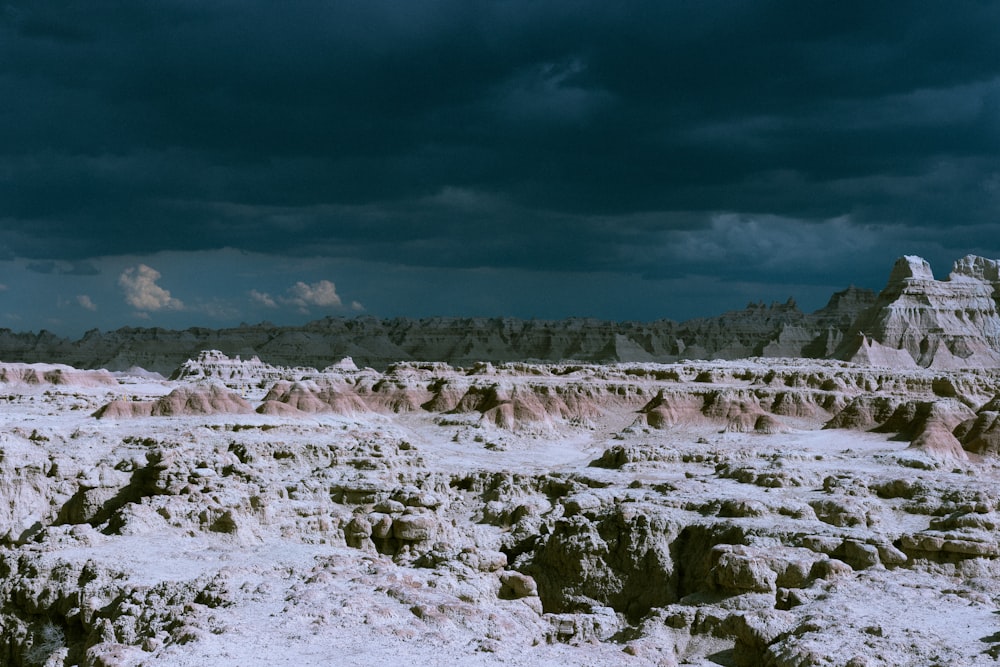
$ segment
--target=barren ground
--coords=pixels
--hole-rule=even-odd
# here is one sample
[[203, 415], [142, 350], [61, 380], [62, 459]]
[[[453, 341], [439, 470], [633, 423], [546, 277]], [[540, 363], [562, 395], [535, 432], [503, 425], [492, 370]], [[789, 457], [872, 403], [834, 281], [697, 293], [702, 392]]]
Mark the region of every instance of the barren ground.
[[[113, 384], [83, 374], [56, 382], [0, 384], [0, 523], [1, 663], [13, 665], [494, 665], [988, 665], [1000, 654], [999, 469], [990, 451], [971, 454], [960, 423], [989, 420], [998, 380], [988, 372], [895, 373], [833, 362], [755, 361], [673, 365], [485, 367], [469, 371], [413, 364], [388, 372], [348, 371], [276, 392], [274, 383], [230, 382], [229, 394], [256, 408], [270, 402], [297, 407], [238, 413], [186, 403], [167, 416], [94, 417], [108, 403], [149, 404], [182, 386], [206, 389], [210, 381], [169, 382], [122, 376]], [[865, 415], [844, 428], [823, 428], [851, 405]]]

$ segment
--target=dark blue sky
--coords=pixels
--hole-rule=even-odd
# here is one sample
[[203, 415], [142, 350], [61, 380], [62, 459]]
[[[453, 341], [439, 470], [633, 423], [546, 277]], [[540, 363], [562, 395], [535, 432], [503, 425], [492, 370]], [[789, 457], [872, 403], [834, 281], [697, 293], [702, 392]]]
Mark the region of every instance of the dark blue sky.
[[532, 0], [143, 2], [36, 2], [0, 2], [0, 327], [78, 334], [89, 327], [223, 325], [266, 320], [288, 324], [331, 314], [430, 315], [591, 316], [615, 319], [682, 319], [794, 296], [806, 310], [821, 307], [831, 292], [853, 283], [879, 289], [897, 255], [921, 254], [943, 278], [953, 260], [966, 254], [1000, 255], [1000, 3], [982, 2], [543, 2]]

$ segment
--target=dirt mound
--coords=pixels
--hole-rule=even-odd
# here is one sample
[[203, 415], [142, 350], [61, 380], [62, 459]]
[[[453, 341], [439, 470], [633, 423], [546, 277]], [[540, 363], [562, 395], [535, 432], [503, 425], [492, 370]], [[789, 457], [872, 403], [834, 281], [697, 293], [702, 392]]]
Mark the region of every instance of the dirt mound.
[[258, 411], [267, 414], [273, 414], [275, 410], [281, 411], [285, 408], [278, 408], [273, 404], [281, 404], [299, 413], [320, 413], [353, 414], [369, 412], [369, 408], [349, 384], [334, 379], [323, 380], [281, 381], [274, 384], [263, 399], [264, 403]]
[[175, 416], [253, 413], [253, 407], [240, 395], [219, 384], [210, 383], [178, 387], [165, 396], [154, 400], [138, 401], [123, 399], [111, 401], [95, 412], [94, 416], [100, 419], [119, 419], [143, 417], [170, 417]]

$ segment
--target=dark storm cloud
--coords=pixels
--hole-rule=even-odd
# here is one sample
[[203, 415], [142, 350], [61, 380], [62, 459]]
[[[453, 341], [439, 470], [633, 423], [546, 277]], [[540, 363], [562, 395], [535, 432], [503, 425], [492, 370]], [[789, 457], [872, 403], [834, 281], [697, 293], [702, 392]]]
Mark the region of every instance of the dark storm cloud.
[[[323, 254], [414, 265], [520, 267], [680, 275], [705, 262], [677, 248], [710, 250], [721, 264], [743, 255], [723, 238], [713, 250], [691, 240], [694, 230], [738, 238], [754, 215], [759, 239], [801, 230], [801, 244], [819, 226], [879, 243], [915, 241], [968, 248], [1000, 214], [1000, 68], [1000, 6], [994, 3], [899, 3], [703, 2], [550, 2], [463, 0], [415, 2], [151, 2], [5, 2], [0, 19], [0, 245], [17, 256], [47, 260], [227, 246], [266, 253]], [[866, 233], [870, 225], [885, 226], [882, 236]], [[782, 243], [784, 253], [805, 248]]]
[[41, 274], [74, 275], [72, 276], [95, 276], [101, 273], [99, 269], [91, 263], [87, 261], [72, 261], [72, 262], [46, 260], [26, 263], [25, 268], [29, 271]]

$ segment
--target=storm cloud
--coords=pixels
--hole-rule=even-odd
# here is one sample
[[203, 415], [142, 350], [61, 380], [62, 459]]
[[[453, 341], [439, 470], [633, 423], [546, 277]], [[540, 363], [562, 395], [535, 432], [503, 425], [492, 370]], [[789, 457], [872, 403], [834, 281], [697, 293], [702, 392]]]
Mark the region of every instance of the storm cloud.
[[[463, 0], [346, 3], [292, 2], [0, 3], [0, 256], [29, 260], [35, 273], [92, 273], [98, 258], [232, 249], [275, 257], [320, 257], [430, 272], [495, 270], [630, 275], [645, 280], [706, 279], [825, 285], [881, 280], [894, 257], [916, 251], [939, 266], [969, 252], [1000, 256], [1000, 60], [996, 47], [1000, 4], [974, 2], [934, 3], [673, 2], [555, 2]], [[365, 293], [365, 305], [379, 309], [379, 296]], [[288, 274], [285, 286], [308, 278]]]

